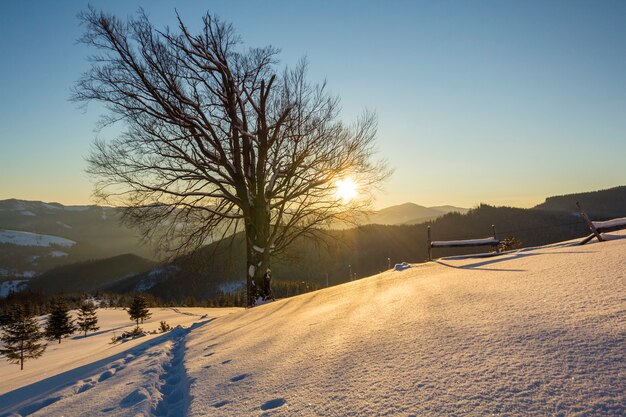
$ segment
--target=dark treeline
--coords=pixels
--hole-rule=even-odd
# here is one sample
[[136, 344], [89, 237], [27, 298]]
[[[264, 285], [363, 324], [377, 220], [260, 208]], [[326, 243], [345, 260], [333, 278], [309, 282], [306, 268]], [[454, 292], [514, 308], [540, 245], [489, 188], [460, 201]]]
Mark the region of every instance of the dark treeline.
[[[51, 309], [53, 300], [58, 296], [62, 297], [70, 309], [78, 309], [86, 299], [94, 299], [98, 300], [101, 307], [128, 307], [133, 299], [133, 294], [122, 294], [98, 291], [92, 293], [78, 292], [70, 292], [58, 294], [47, 294], [38, 289], [34, 290], [26, 289], [28, 290], [17, 292], [10, 292], [6, 298], [0, 299], [0, 325], [2, 325], [7, 315], [17, 308], [17, 306], [21, 306], [27, 314], [36, 316], [49, 314]], [[150, 304], [156, 306], [160, 305], [164, 302], [157, 297], [150, 294], [146, 294], [146, 298]]]
[[626, 186], [619, 186], [610, 189], [557, 196], [550, 197], [546, 198], [545, 202], [535, 207], [535, 209], [543, 210], [562, 211], [576, 211], [576, 202], [580, 202], [593, 220], [603, 220], [614, 217], [621, 217], [626, 216]]
[[[149, 307], [242, 307], [246, 305], [245, 290], [241, 287], [228, 292], [222, 291], [214, 293], [209, 297], [202, 298], [191, 295], [187, 295], [178, 299], [174, 298], [163, 298], [147, 292], [143, 294]], [[27, 290], [22, 292], [10, 293], [6, 298], [0, 299], [0, 326], [4, 325], [8, 316], [19, 306], [29, 315], [37, 316], [49, 314], [52, 302], [57, 295], [44, 293], [40, 290]], [[136, 293], [119, 293], [104, 291], [96, 291], [92, 293], [79, 292], [63, 293], [62, 297], [67, 303], [70, 309], [79, 309], [82, 303], [87, 299], [96, 299], [101, 308], [126, 308], [131, 305]], [[308, 281], [289, 281], [275, 280], [273, 284], [275, 298], [285, 298], [320, 289], [320, 284]]]
[[48, 294], [63, 292], [88, 292], [106, 288], [110, 283], [154, 268], [158, 263], [132, 254], [125, 254], [109, 258], [85, 261], [56, 267], [30, 280], [28, 288], [39, 289]]

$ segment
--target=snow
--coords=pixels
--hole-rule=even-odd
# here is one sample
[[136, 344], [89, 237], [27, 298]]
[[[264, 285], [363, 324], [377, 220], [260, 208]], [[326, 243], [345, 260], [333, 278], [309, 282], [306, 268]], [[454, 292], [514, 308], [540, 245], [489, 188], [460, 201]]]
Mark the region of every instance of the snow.
[[150, 335], [118, 345], [106, 344], [112, 333], [131, 328], [125, 312], [118, 310], [99, 310], [106, 329], [91, 337], [66, 340], [60, 345], [50, 344], [43, 358], [26, 362], [23, 373], [16, 365], [0, 364], [0, 414], [21, 411], [39, 416], [125, 416], [130, 415], [209, 416], [422, 416], [543, 415], [575, 416], [625, 415], [626, 367], [623, 350], [626, 343], [626, 317], [623, 310], [626, 297], [626, 231], [607, 235], [608, 241], [579, 246], [577, 241], [512, 251], [491, 258], [461, 257], [443, 258], [398, 272], [391, 270], [371, 277], [245, 310], [184, 310], [199, 317], [164, 309], [156, 310], [146, 329], [153, 330], [166, 315], [168, 323], [187, 327], [164, 335]]
[[61, 210], [61, 207], [45, 203], [40, 203], [44, 208], [52, 210]]
[[470, 246], [491, 245], [495, 245], [499, 243], [499, 241], [491, 236], [487, 238], [475, 239], [462, 240], [450, 241], [432, 241], [431, 244], [432, 247], [460, 246]]
[[265, 249], [256, 245], [253, 245], [253, 250], [259, 253], [264, 253], [265, 251]]
[[69, 225], [60, 221], [57, 221], [56, 224], [67, 229], [72, 229], [72, 226]]
[[50, 252], [49, 256], [57, 258], [60, 257], [64, 257], [68, 256], [68, 253], [60, 251], [55, 251], [57, 250]]
[[254, 277], [256, 271], [256, 267], [254, 265], [250, 265], [248, 269], [248, 276], [250, 277]]
[[8, 270], [10, 269], [0, 268], [0, 276], [9, 276], [16, 277], [31, 278], [35, 276], [37, 272], [33, 271], [18, 271], [14, 269]]
[[[175, 406], [179, 397], [171, 388], [185, 382], [185, 368], [181, 359], [184, 353], [185, 336], [191, 329], [207, 325], [215, 317], [241, 310], [235, 308], [217, 309], [181, 308], [176, 311], [172, 309], [151, 309], [153, 316], [141, 326], [146, 330], [155, 331], [162, 319], [173, 327], [184, 326], [163, 334], [152, 334], [122, 343], [110, 344], [111, 336], [133, 328], [126, 311], [119, 309], [97, 309], [100, 330], [87, 336], [76, 335], [64, 340], [61, 344], [49, 343], [43, 357], [25, 362], [25, 371], [20, 371], [18, 366], [2, 361], [0, 365], [0, 416], [16, 413], [20, 415], [69, 416], [87, 415], [126, 416], [141, 413], [148, 415], [159, 407]], [[184, 399], [186, 393], [180, 393]]]
[[76, 242], [72, 240], [56, 236], [33, 233], [20, 231], [0, 229], [0, 244], [4, 243], [21, 246], [37, 246], [48, 247], [52, 245], [67, 247], [73, 246]]
[[494, 258], [443, 259], [399, 272], [390, 271], [370, 278], [314, 292], [217, 319], [208, 326], [189, 334], [185, 359], [191, 384], [190, 416], [262, 415], [268, 405], [274, 405], [271, 416], [319, 416], [538, 415], [624, 415], [626, 319], [623, 312], [626, 295], [626, 238], [584, 247], [569, 243], [513, 252]]
[[231, 281], [233, 282], [228, 282], [220, 284], [218, 287], [218, 291], [225, 293], [234, 293], [240, 290], [245, 288], [245, 281]]
[[36, 272], [34, 271], [24, 271], [20, 272], [15, 272], [13, 275], [16, 277], [33, 278], [36, 274]]
[[139, 282], [136, 286], [136, 291], [140, 292], [144, 292], [155, 286], [158, 282], [158, 279], [154, 278], [147, 278], [149, 279], [144, 279]]
[[21, 213], [20, 214], [24, 215], [25, 216], [36, 216], [36, 214], [31, 211], [27, 210], [23, 210], [19, 212]]
[[396, 271], [403, 271], [409, 268], [411, 268], [411, 266], [410, 264], [406, 262], [401, 262], [403, 263], [395, 264], [394, 269]]
[[4, 298], [11, 292], [17, 292], [24, 288], [28, 280], [12, 280], [10, 281], [6, 281], [0, 282], [0, 298]]
[[[151, 288], [158, 284], [161, 279], [166, 278], [166, 274], [170, 272], [177, 272], [181, 270], [178, 266], [170, 265], [163, 267], [156, 267], [147, 273], [148, 278], [143, 279], [139, 281], [136, 287], [136, 291], [142, 292], [146, 291]], [[129, 274], [128, 276], [136, 275], [134, 274]]]
[[604, 229], [608, 228], [626, 226], [626, 217], [603, 221], [596, 221], [592, 222], [595, 228], [598, 229]]

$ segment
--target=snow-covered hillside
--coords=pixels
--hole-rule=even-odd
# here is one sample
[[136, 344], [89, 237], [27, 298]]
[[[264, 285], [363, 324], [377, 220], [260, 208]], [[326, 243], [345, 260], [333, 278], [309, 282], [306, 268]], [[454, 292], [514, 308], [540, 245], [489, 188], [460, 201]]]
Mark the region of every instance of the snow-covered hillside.
[[0, 229], [0, 243], [21, 246], [39, 246], [48, 247], [54, 245], [64, 247], [70, 247], [77, 243], [72, 240], [56, 236], [33, 233], [21, 231], [9, 230]]
[[[193, 318], [185, 329], [137, 343], [122, 353], [122, 347], [92, 346], [94, 356], [58, 371], [56, 362], [65, 343], [25, 367], [39, 370], [23, 377], [17, 366], [1, 365], [0, 402], [6, 410], [45, 416], [124, 416], [137, 414], [164, 416], [480, 416], [484, 415], [523, 416], [622, 416], [626, 414], [626, 233], [614, 233], [610, 241], [579, 246], [574, 241], [483, 258], [448, 258], [398, 271], [389, 271], [369, 278], [234, 313], [213, 320]], [[81, 340], [70, 341], [78, 347]], [[62, 382], [64, 387], [50, 388]]]
[[29, 280], [9, 280], [0, 282], [0, 298], [5, 297], [11, 292], [17, 292], [21, 290], [26, 284]]

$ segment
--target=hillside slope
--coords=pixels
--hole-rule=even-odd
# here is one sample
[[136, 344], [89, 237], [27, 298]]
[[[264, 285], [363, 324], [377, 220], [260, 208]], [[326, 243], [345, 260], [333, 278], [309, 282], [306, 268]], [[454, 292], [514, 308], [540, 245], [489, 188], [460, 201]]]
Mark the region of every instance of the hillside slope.
[[36, 276], [55, 267], [93, 259], [99, 259], [129, 253], [134, 253], [145, 258], [156, 258], [155, 247], [143, 244], [138, 232], [121, 224], [121, 209], [97, 206], [66, 206], [56, 203], [10, 199], [0, 201], [0, 280], [12, 280]]
[[211, 325], [189, 335], [185, 359], [191, 390], [190, 416], [217, 415], [259, 415], [274, 406], [271, 416], [454, 415], [624, 415], [626, 323], [624, 312], [626, 296], [626, 233], [620, 234], [622, 239], [582, 246], [569, 243], [519, 251], [492, 258], [451, 258], [417, 266], [403, 272], [389, 271], [370, 278], [289, 299], [217, 319]]

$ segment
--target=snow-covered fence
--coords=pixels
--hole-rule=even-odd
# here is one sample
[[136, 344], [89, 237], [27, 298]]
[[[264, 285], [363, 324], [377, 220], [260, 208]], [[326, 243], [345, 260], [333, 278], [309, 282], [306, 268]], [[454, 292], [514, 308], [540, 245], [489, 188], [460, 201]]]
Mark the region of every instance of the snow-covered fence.
[[579, 202], [575, 202], [581, 214], [581, 216], [587, 224], [592, 233], [580, 242], [580, 246], [587, 243], [595, 237], [600, 241], [604, 241], [600, 233], [603, 233], [625, 229], [626, 229], [626, 217], [619, 218], [603, 221], [592, 221], [582, 207]]
[[431, 228], [429, 225], [427, 229], [428, 235], [428, 261], [432, 260], [432, 248], [455, 247], [467, 247], [488, 246], [492, 246], [496, 252], [500, 252], [498, 246], [500, 242], [497, 238], [495, 225], [492, 225], [493, 232], [493, 236], [485, 238], [461, 240], [447, 241], [432, 241], [431, 236]]

